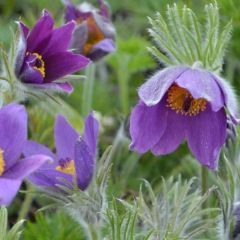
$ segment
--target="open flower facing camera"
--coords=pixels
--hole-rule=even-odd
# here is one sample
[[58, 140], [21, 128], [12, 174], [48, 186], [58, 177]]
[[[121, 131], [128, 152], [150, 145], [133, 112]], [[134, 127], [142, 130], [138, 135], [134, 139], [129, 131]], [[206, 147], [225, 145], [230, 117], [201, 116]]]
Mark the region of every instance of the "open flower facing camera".
[[74, 54], [68, 50], [72, 36], [72, 33], [75, 27], [75, 23], [72, 21], [58, 28], [53, 29], [54, 21], [50, 14], [45, 9], [42, 15], [33, 27], [31, 31], [21, 22], [18, 23], [20, 31], [20, 36], [18, 48], [16, 55], [15, 66], [15, 73], [18, 79], [27, 86], [43, 89], [50, 89], [68, 92], [72, 92], [72, 85], [68, 82], [58, 82], [58, 80], [83, 68], [89, 64], [89, 59], [79, 54]]
[[95, 61], [100, 59], [104, 56], [111, 52], [115, 51], [115, 29], [110, 19], [110, 15], [108, 7], [103, 0], [98, 0], [99, 10], [90, 4], [85, 2], [77, 6], [73, 5], [70, 0], [63, 0], [66, 7], [65, 17], [65, 21], [68, 22], [73, 20], [76, 21], [77, 25], [74, 31], [73, 38], [71, 44], [71, 46], [74, 52], [79, 53], [90, 58], [91, 60]]

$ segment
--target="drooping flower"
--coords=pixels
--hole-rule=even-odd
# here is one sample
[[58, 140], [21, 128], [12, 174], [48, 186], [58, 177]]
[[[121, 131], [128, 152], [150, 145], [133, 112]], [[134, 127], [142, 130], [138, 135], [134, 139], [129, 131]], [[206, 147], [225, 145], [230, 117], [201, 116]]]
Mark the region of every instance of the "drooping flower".
[[140, 153], [144, 153], [150, 149], [155, 155], [162, 155], [170, 153], [176, 150], [181, 143], [186, 140], [191, 151], [198, 161], [211, 169], [216, 169], [218, 157], [222, 146], [225, 142], [227, 131], [227, 118], [228, 112], [234, 124], [237, 124], [237, 102], [233, 91], [226, 81], [210, 71], [204, 70], [197, 67], [178, 66], [176, 67], [170, 67], [158, 72], [140, 87], [138, 92], [140, 100], [131, 113], [130, 124], [130, 132], [132, 140], [130, 148]]
[[[64, 182], [69, 182], [68, 187], [72, 187], [76, 179], [77, 183], [78, 189], [85, 190], [91, 182], [94, 172], [98, 133], [98, 123], [91, 113], [86, 119], [85, 124], [85, 128], [83, 137], [81, 137], [63, 116], [59, 115], [56, 120], [54, 131], [56, 150], [56, 154], [46, 147], [33, 141], [28, 141], [23, 152], [25, 156], [30, 156], [34, 154], [43, 154], [55, 159], [51, 164], [46, 164], [30, 176], [30, 181], [36, 185], [42, 187], [56, 187], [57, 184], [64, 185]], [[62, 179], [66, 179], [63, 183]]]
[[30, 174], [37, 169], [49, 159], [49, 156], [39, 155], [30, 156], [24, 159], [20, 159], [21, 154], [25, 143], [27, 139], [27, 114], [23, 106], [15, 104], [10, 104], [0, 109], [0, 205], [9, 205], [17, 193], [19, 189], [24, 178]]
[[78, 54], [74, 54], [68, 50], [72, 36], [72, 33], [75, 27], [75, 23], [72, 21], [58, 28], [53, 29], [54, 21], [50, 14], [45, 9], [42, 15], [33, 27], [31, 31], [21, 22], [18, 23], [20, 31], [19, 43], [15, 63], [15, 74], [20, 81], [31, 86], [46, 89], [55, 89], [71, 92], [72, 88], [71, 84], [65, 81], [62, 82], [56, 81], [83, 68], [88, 65], [90, 59]]
[[115, 51], [115, 29], [110, 19], [109, 11], [108, 7], [103, 0], [98, 0], [99, 5], [99, 9], [97, 9], [88, 3], [83, 3], [78, 6], [74, 6], [70, 0], [66, 0], [64, 1], [66, 8], [65, 17], [65, 21], [68, 22], [74, 20], [77, 22], [77, 25], [74, 32], [71, 46], [76, 53], [82, 54], [88, 57], [94, 61], [98, 60], [109, 53]]

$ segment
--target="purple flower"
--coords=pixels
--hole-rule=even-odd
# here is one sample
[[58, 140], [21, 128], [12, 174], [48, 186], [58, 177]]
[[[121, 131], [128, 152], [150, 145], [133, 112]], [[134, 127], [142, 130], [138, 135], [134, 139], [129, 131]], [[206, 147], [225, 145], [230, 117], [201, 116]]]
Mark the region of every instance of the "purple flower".
[[20, 156], [22, 152], [24, 144], [27, 139], [27, 114], [23, 106], [15, 104], [10, 104], [0, 109], [0, 205], [9, 205], [12, 201], [19, 189], [24, 178], [40, 167], [44, 163], [50, 158], [46, 156], [40, 155], [30, 156], [24, 159], [20, 160]]
[[20, 36], [18, 49], [15, 64], [15, 74], [22, 82], [31, 86], [44, 88], [45, 89], [56, 89], [68, 92], [72, 92], [72, 86], [67, 82], [57, 82], [56, 80], [73, 73], [88, 65], [89, 61], [88, 59], [81, 55], [70, 53], [72, 52], [67, 51], [72, 37], [72, 33], [75, 27], [75, 23], [72, 21], [58, 28], [53, 29], [54, 22], [52, 18], [46, 10], [44, 10], [42, 15], [31, 31], [26, 27], [23, 23], [19, 22]]
[[217, 168], [217, 162], [220, 150], [226, 139], [227, 127], [227, 117], [226, 108], [229, 113], [232, 120], [236, 125], [237, 121], [236, 117], [237, 113], [237, 102], [233, 91], [226, 81], [212, 73], [202, 69], [179, 66], [177, 67], [171, 67], [158, 72], [139, 88], [139, 94], [140, 100], [131, 113], [130, 124], [130, 132], [132, 140], [130, 148], [140, 153], [144, 153], [150, 149], [155, 155], [162, 155], [170, 153], [176, 150], [181, 143], [186, 140], [191, 151], [198, 161], [203, 165], [207, 166], [211, 169]]
[[116, 50], [115, 43], [115, 29], [111, 22], [108, 7], [102, 0], [98, 0], [100, 8], [98, 9], [87, 3], [83, 3], [76, 7], [72, 4], [70, 0], [65, 0], [64, 2], [66, 6], [65, 21], [68, 22], [74, 20], [78, 23], [73, 35], [72, 47], [76, 53], [82, 54], [88, 57], [92, 60], [95, 61], [100, 59], [107, 54], [112, 52]]
[[[72, 127], [63, 116], [59, 115], [56, 120], [54, 129], [56, 150], [56, 154], [52, 153], [53, 152], [46, 147], [33, 141], [28, 141], [24, 149], [24, 156], [30, 156], [34, 154], [44, 154], [54, 159], [53, 164], [46, 164], [43, 166], [29, 177], [31, 182], [38, 186], [47, 187], [52, 187], [56, 188], [56, 184], [64, 185], [67, 181], [72, 186], [66, 185], [72, 187], [75, 179], [80, 190], [85, 190], [90, 183], [94, 173], [97, 143], [98, 133], [98, 123], [91, 114], [86, 118], [85, 125], [84, 136], [82, 138]], [[66, 181], [62, 181], [64, 178]]]

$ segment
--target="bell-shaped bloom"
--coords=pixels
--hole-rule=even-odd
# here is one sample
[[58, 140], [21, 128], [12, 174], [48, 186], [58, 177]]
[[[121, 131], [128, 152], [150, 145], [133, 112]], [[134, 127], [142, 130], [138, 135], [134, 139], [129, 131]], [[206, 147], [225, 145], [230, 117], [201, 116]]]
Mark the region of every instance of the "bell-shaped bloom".
[[49, 160], [49, 156], [40, 155], [30, 156], [24, 159], [20, 159], [21, 154], [24, 146], [27, 139], [27, 114], [23, 106], [15, 104], [10, 104], [0, 109], [0, 205], [4, 205], [6, 206], [10, 204], [17, 193], [19, 189], [24, 178], [30, 174], [37, 169], [48, 160]]
[[74, 54], [68, 50], [71, 40], [73, 31], [75, 27], [75, 22], [72, 21], [58, 28], [53, 29], [54, 21], [50, 14], [45, 9], [42, 15], [33, 27], [31, 31], [21, 22], [18, 23], [20, 31], [19, 43], [15, 63], [15, 73], [18, 79], [22, 82], [29, 85], [29, 86], [47, 89], [61, 90], [67, 92], [72, 92], [72, 87], [70, 83], [65, 81], [60, 81], [60, 79], [81, 69], [87, 66], [90, 60], [83, 56], [78, 54]]
[[93, 6], [87, 3], [83, 3], [78, 6], [74, 6], [70, 0], [66, 0], [64, 1], [66, 8], [65, 17], [65, 21], [68, 22], [74, 20], [77, 22], [77, 25], [74, 32], [71, 46], [76, 53], [82, 54], [88, 57], [92, 60], [95, 61], [100, 59], [107, 54], [112, 52], [116, 50], [115, 43], [115, 29], [110, 19], [108, 6], [102, 0], [98, 0], [99, 5], [99, 9], [94, 8]]
[[75, 180], [79, 189], [84, 190], [87, 188], [91, 181], [94, 173], [98, 133], [98, 123], [91, 114], [86, 119], [85, 124], [85, 128], [83, 137], [81, 137], [63, 116], [59, 115], [56, 120], [55, 124], [54, 133], [56, 150], [56, 154], [46, 147], [38, 143], [32, 141], [28, 141], [24, 149], [24, 156], [30, 156], [36, 154], [44, 154], [54, 159], [53, 163], [43, 165], [40, 169], [32, 174], [29, 179], [32, 183], [40, 187], [47, 188], [57, 188], [56, 184], [65, 185], [67, 183], [68, 188], [73, 188]]
[[226, 81], [213, 73], [199, 68], [193, 67], [177, 66], [179, 67], [171, 67], [158, 72], [141, 86], [138, 92], [140, 99], [139, 103], [135, 106], [131, 114], [130, 123], [130, 132], [132, 140], [130, 148], [140, 153], [144, 153], [150, 149], [154, 155], [162, 155], [170, 153], [176, 150], [181, 143], [186, 140], [191, 151], [197, 160], [202, 164], [212, 169], [216, 169], [219, 155], [222, 146], [225, 142], [227, 131], [227, 114], [229, 113], [230, 118], [233, 123], [237, 125], [237, 102], [233, 91]]

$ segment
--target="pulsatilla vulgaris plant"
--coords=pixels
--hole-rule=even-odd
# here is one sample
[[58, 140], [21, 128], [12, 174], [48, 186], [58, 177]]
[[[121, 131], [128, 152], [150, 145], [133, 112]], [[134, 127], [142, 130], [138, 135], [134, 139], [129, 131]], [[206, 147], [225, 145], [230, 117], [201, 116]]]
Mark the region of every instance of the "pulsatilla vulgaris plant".
[[237, 117], [237, 102], [234, 92], [231, 87], [225, 79], [221, 78], [218, 74], [222, 67], [224, 54], [231, 32], [231, 23], [228, 24], [220, 31], [219, 14], [218, 8], [216, 4], [210, 4], [206, 6], [206, 26], [203, 26], [192, 11], [186, 7], [179, 9], [176, 5], [168, 6], [167, 13], [167, 21], [164, 20], [164, 16], [158, 13], [155, 19], [149, 19], [152, 27], [148, 30], [156, 46], [150, 48], [150, 52], [161, 62], [168, 67], [156, 73], [139, 88], [138, 93], [140, 100], [131, 113], [130, 124], [130, 132], [132, 140], [130, 148], [140, 153], [144, 153], [150, 149], [155, 155], [160, 155], [167, 154], [176, 150], [181, 143], [186, 140], [191, 151], [198, 161], [203, 165], [216, 170], [220, 151], [226, 139], [227, 129], [227, 116], [235, 126], [238, 122]]
[[72, 79], [70, 75], [71, 74], [85, 67], [89, 64], [90, 60], [82, 55], [73, 53], [68, 49], [72, 38], [72, 34], [76, 23], [72, 21], [58, 28], [54, 28], [54, 20], [47, 10], [44, 10], [41, 17], [40, 17], [31, 30], [22, 22], [17, 22], [19, 30], [18, 34], [13, 41], [9, 54], [2, 50], [3, 60], [2, 74], [1, 75], [2, 85], [4, 85], [4, 93], [5, 101], [20, 100], [24, 99], [25, 95], [30, 94], [32, 95], [51, 90], [60, 91], [71, 93], [73, 89], [68, 80]]
[[99, 126], [97, 120], [91, 114], [86, 118], [84, 132], [82, 138], [77, 132], [67, 121], [63, 116], [59, 115], [56, 119], [54, 131], [56, 150], [56, 154], [46, 147], [34, 141], [28, 141], [25, 145], [23, 152], [25, 156], [30, 156], [37, 153], [45, 155], [54, 160], [53, 162], [44, 164], [42, 167], [29, 176], [29, 180], [40, 189], [44, 191], [46, 196], [54, 201], [57, 206], [64, 207], [67, 213], [80, 223], [81, 223], [86, 231], [87, 236], [91, 239], [89, 227], [92, 224], [96, 224], [101, 220], [100, 216], [107, 205], [106, 196], [106, 190], [110, 164], [108, 157], [109, 149], [103, 156], [97, 168], [96, 159], [97, 150], [98, 130]]
[[65, 21], [68, 22], [73, 20], [77, 22], [77, 25], [75, 29], [73, 34], [73, 38], [71, 42], [71, 47], [73, 48], [74, 52], [82, 54], [88, 57], [92, 60], [95, 61], [100, 59], [106, 55], [116, 50], [115, 41], [115, 29], [110, 19], [110, 14], [108, 5], [102, 0], [98, 0], [99, 7], [98, 9], [86, 2], [76, 6], [69, 0], [63, 0], [66, 7], [65, 14]]
[[75, 26], [75, 22], [71, 22], [58, 28], [54, 29], [53, 28], [54, 21], [48, 12], [44, 10], [42, 15], [31, 31], [26, 27], [23, 23], [19, 22], [20, 34], [20, 42], [15, 64], [15, 73], [20, 81], [26, 84], [32, 84], [36, 87], [51, 88], [59, 88], [66, 92], [71, 91], [71, 86], [68, 82], [62, 83], [54, 83], [54, 81], [83, 68], [89, 63], [89, 60], [80, 55], [76, 55], [68, 51], [69, 44], [71, 40], [73, 30]]
[[[32, 141], [28, 141], [23, 151], [25, 156], [30, 156], [37, 153], [37, 152], [48, 156], [55, 160], [50, 164], [46, 164], [41, 168], [30, 176], [30, 181], [39, 186], [57, 188], [57, 185], [62, 185], [73, 189], [75, 180], [79, 189], [84, 190], [87, 188], [91, 181], [95, 170], [95, 163], [98, 132], [98, 123], [91, 114], [90, 114], [86, 120], [84, 134], [82, 138], [66, 120], [63, 116], [59, 115], [56, 120], [54, 131], [55, 135], [56, 154], [53, 154], [49, 149], [42, 145]], [[61, 179], [66, 180], [61, 183]], [[69, 185], [66, 185], [67, 181]]]

